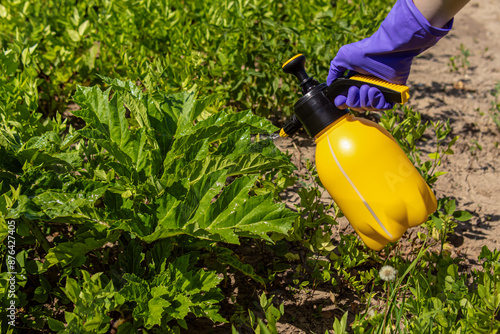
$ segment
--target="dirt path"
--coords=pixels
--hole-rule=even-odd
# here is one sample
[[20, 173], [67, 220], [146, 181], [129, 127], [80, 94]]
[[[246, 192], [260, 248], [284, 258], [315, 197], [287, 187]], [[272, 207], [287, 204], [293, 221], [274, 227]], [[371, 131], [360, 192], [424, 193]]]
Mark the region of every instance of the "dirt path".
[[[433, 121], [449, 119], [453, 129], [452, 136], [458, 135], [459, 139], [454, 147], [455, 154], [446, 156], [440, 169], [449, 173], [438, 180], [435, 189], [438, 198], [448, 196], [457, 200], [458, 208], [472, 212], [475, 216], [471, 221], [460, 224], [456, 229], [456, 236], [451, 239], [458, 252], [474, 263], [483, 245], [487, 245], [490, 249], [498, 248], [497, 241], [500, 231], [500, 132], [489, 114], [491, 103], [494, 99], [491, 92], [500, 81], [500, 8], [498, 0], [473, 0], [456, 16], [453, 31], [435, 46], [414, 61], [408, 84], [411, 88], [412, 97], [410, 105]], [[450, 57], [456, 57], [457, 71], [451, 71]], [[464, 55], [467, 51], [471, 54], [467, 58], [470, 66], [463, 66]]]

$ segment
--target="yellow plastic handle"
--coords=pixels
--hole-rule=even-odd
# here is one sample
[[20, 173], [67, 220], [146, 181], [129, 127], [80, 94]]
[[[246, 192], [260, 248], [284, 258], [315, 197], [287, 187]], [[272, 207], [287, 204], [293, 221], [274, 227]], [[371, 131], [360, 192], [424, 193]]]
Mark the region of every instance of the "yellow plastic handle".
[[383, 94], [387, 89], [400, 94], [400, 101], [387, 101], [390, 102], [396, 102], [402, 104], [406, 103], [409, 99], [410, 95], [409, 94], [409, 87], [402, 85], [394, 84], [374, 76], [360, 75], [355, 75], [349, 78], [349, 79], [363, 82], [371, 86], [376, 87], [382, 90]]

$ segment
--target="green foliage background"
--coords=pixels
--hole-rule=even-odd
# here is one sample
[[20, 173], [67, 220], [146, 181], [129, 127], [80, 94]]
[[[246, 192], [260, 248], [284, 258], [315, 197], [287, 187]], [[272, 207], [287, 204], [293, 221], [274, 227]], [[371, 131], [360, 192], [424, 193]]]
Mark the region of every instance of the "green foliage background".
[[[321, 286], [335, 293], [348, 290], [367, 310], [372, 298], [383, 300], [388, 288], [386, 314], [361, 312], [349, 320], [356, 333], [382, 333], [399, 322], [411, 333], [455, 331], [471, 327], [479, 333], [497, 330], [500, 305], [498, 253], [484, 249], [480, 257], [484, 269], [469, 276], [458, 272], [459, 261], [446, 252], [446, 239], [458, 222], [470, 219], [470, 214], [456, 209], [454, 200], [440, 199], [438, 210], [425, 225], [429, 233], [418, 234], [423, 243], [407, 257], [399, 256], [397, 245], [390, 245], [380, 254], [366, 249], [354, 235], [340, 235], [340, 244], [333, 244], [331, 226], [341, 214], [337, 208], [320, 203], [322, 189], [313, 166], [307, 164], [308, 175], [297, 177], [289, 156], [276, 148], [272, 139], [277, 128], [262, 116], [274, 119], [289, 116], [298, 95], [296, 81], [281, 72], [281, 63], [300, 51], [308, 56], [307, 72], [324, 82], [330, 62], [338, 48], [374, 33], [394, 1], [289, 1], [245, 0], [237, 1], [123, 0], [7, 0], [0, 3], [0, 233], [2, 257], [0, 291], [2, 298], [1, 331], [11, 333], [17, 330], [68, 333], [108, 333], [113, 326], [120, 333], [179, 333], [197, 318], [206, 318], [216, 323], [230, 323], [232, 332], [276, 333], [276, 323], [286, 312], [264, 293], [284, 283], [290, 293]], [[419, 113], [406, 109], [386, 111], [380, 121], [394, 136], [430, 185], [442, 174], [436, 170], [444, 154], [452, 154], [449, 123], [422, 123]], [[17, 328], [7, 326], [5, 308], [9, 305], [7, 273], [12, 263], [17, 268], [16, 285]], [[258, 301], [235, 302], [231, 276], [262, 292]], [[422, 157], [416, 144], [426, 131], [434, 131], [437, 147], [429, 159]], [[392, 285], [380, 281], [375, 268], [385, 264], [394, 265], [403, 276]], [[299, 185], [300, 204], [293, 211], [283, 204], [279, 194], [293, 185]], [[260, 250], [259, 264], [242, 255], [244, 247]], [[337, 332], [346, 331], [347, 313], [333, 325]], [[407, 302], [389, 296], [405, 296], [411, 293], [415, 298]], [[432, 241], [439, 246], [437, 252], [428, 248]], [[16, 238], [16, 247], [8, 245], [9, 238]], [[7, 223], [16, 221], [15, 234]]]
[[195, 86], [203, 93], [219, 93], [227, 103], [242, 109], [251, 109], [264, 116], [283, 112], [288, 115], [295, 100], [293, 79], [282, 76], [280, 63], [299, 52], [307, 53], [309, 60], [307, 69], [319, 79], [325, 81], [329, 63], [339, 47], [373, 33], [391, 6], [391, 1], [323, 1], [317, 0], [304, 2], [290, 1], [242, 0], [209, 1], [135, 0], [35, 1], [7, 0], [0, 5], [0, 49], [16, 49], [22, 59], [20, 64], [33, 68], [30, 76], [37, 79], [36, 87], [40, 97], [39, 110], [48, 116], [64, 111], [77, 85], [103, 84], [97, 75], [143, 82], [147, 80], [147, 68], [152, 67], [160, 78], [159, 84], [165, 92], [177, 92]]

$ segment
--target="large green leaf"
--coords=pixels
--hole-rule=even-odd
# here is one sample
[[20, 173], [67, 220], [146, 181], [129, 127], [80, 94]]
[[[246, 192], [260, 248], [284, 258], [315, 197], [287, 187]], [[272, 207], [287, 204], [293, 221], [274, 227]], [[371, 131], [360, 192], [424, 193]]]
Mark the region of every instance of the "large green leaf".
[[[154, 158], [162, 161], [154, 162], [160, 165], [169, 149], [177, 129], [178, 124], [179, 114], [171, 111], [170, 104], [181, 103], [173, 98], [160, 94], [156, 96], [147, 94], [143, 94], [137, 85], [130, 81], [125, 81], [103, 77], [104, 81], [123, 96], [123, 101], [140, 127], [145, 128], [150, 140], [151, 146], [155, 154]], [[156, 154], [162, 155], [158, 158]]]
[[274, 125], [264, 118], [257, 116], [249, 110], [245, 112], [240, 112], [236, 113], [224, 112], [219, 113], [203, 121], [198, 123], [194, 127], [186, 129], [182, 134], [179, 134], [183, 136], [189, 133], [193, 133], [210, 126], [220, 126], [225, 125], [229, 122], [234, 123], [244, 124], [246, 128], [249, 128], [253, 130], [257, 130], [258, 131], [253, 133], [265, 133], [269, 134], [274, 133], [277, 129]]
[[31, 198], [26, 195], [21, 195], [16, 204], [8, 213], [7, 217], [15, 219], [23, 216], [29, 219], [35, 220], [42, 219], [48, 221], [64, 223], [82, 223], [91, 219], [88, 214], [87, 207], [93, 209], [95, 203], [105, 192], [108, 187], [98, 183], [90, 182], [80, 188], [61, 190], [53, 190], [49, 189], [36, 195]]
[[239, 236], [255, 237], [270, 240], [267, 234], [271, 232], [286, 234], [297, 214], [285, 209], [284, 204], [279, 204], [274, 202], [271, 195], [255, 196], [250, 196], [249, 191], [255, 184], [257, 176], [247, 176], [239, 178], [225, 188], [225, 183], [227, 171], [221, 170], [203, 176], [191, 185], [185, 196], [178, 198], [167, 192], [163, 197], [158, 200], [158, 224], [154, 232], [148, 235], [138, 235], [144, 240], [148, 242], [180, 234], [187, 234], [202, 238], [225, 241], [231, 243], [239, 243]]
[[16, 131], [4, 126], [4, 130], [0, 134], [0, 153], [3, 158], [0, 163], [0, 167], [4, 168], [11, 171], [19, 172], [22, 165], [28, 163], [34, 166], [39, 166], [43, 167], [54, 168], [58, 165], [66, 167], [66, 169], [71, 169], [75, 168], [81, 164], [82, 160], [77, 151], [61, 152], [62, 139], [60, 135], [53, 131], [48, 131], [39, 136], [32, 136], [24, 144]]
[[[165, 160], [166, 167], [162, 179], [168, 184], [178, 179], [187, 178], [192, 183], [208, 173], [223, 169], [228, 170], [228, 176], [257, 173], [275, 169], [290, 169], [294, 168], [288, 157], [278, 149], [271, 140], [253, 138], [251, 133], [269, 133], [275, 129], [268, 121], [263, 122], [246, 113], [239, 113], [236, 118], [233, 114], [223, 112], [224, 115], [215, 115], [199, 123], [195, 127], [204, 124], [209, 126], [202, 131], [189, 131], [177, 138], [171, 151]], [[221, 121], [222, 127], [213, 124]], [[218, 147], [211, 155], [212, 147]], [[231, 120], [224, 123], [227, 119]]]
[[75, 241], [61, 243], [50, 249], [48, 253], [45, 257], [45, 261], [43, 264], [43, 269], [45, 270], [57, 264], [63, 267], [71, 264], [74, 267], [78, 267], [84, 263], [86, 259], [85, 256], [90, 251], [101, 248], [105, 244], [109, 242], [115, 242], [121, 234], [115, 232], [107, 233], [95, 233], [91, 232], [87, 232], [77, 236], [74, 239]]
[[232, 243], [238, 243], [238, 236], [254, 237], [271, 241], [267, 234], [271, 232], [277, 232], [285, 235], [291, 227], [292, 223], [298, 214], [285, 210], [284, 203], [273, 203], [272, 194], [266, 194], [266, 195], [250, 197], [243, 201], [243, 204], [232, 210], [228, 207], [221, 211], [211, 212], [211, 217], [214, 217], [213, 222], [206, 218], [204, 227], [193, 231], [194, 236], [205, 237], [205, 231], [209, 232], [212, 239], [214, 234], [220, 236], [222, 240]]
[[58, 219], [64, 222], [64, 218], [76, 214], [78, 208], [85, 206], [91, 206], [103, 195], [107, 188], [106, 185], [102, 187], [94, 189], [89, 188], [83, 189], [81, 193], [65, 193], [53, 191], [47, 191], [33, 198], [33, 201], [45, 214], [49, 220], [54, 220]]
[[123, 95], [123, 100], [125, 104], [130, 110], [132, 115], [141, 127], [153, 130], [153, 136], [157, 142], [163, 157], [170, 148], [174, 135], [178, 134], [186, 129], [193, 127], [194, 122], [207, 106], [214, 100], [214, 96], [208, 96], [201, 98], [197, 98], [195, 92], [182, 92], [175, 94], [165, 94], [159, 93], [152, 95], [142, 93], [140, 89], [131, 81], [125, 81], [103, 77], [103, 80], [115, 90]]
[[180, 157], [194, 145], [202, 141], [206, 141], [210, 143], [226, 138], [230, 135], [241, 130], [247, 130], [253, 134], [261, 133], [270, 134], [277, 130], [271, 123], [264, 119], [253, 115], [250, 111], [237, 113], [236, 114], [223, 111], [209, 118], [197, 123], [195, 126], [186, 129], [176, 135], [176, 140], [173, 145], [165, 160], [165, 164], [169, 164], [175, 159]]
[[109, 99], [110, 89], [103, 92], [96, 86], [92, 87], [79, 87], [74, 97], [75, 101], [83, 108], [74, 112], [75, 115], [80, 117], [86, 121], [87, 125], [86, 129], [81, 130], [82, 135], [87, 138], [95, 140], [100, 145], [110, 152], [120, 163], [127, 165], [131, 165], [135, 170], [140, 171], [150, 164], [150, 154], [148, 150], [145, 146], [146, 142], [146, 134], [144, 130], [132, 131], [129, 126], [129, 123], [126, 117], [122, 99], [119, 94], [115, 94]]

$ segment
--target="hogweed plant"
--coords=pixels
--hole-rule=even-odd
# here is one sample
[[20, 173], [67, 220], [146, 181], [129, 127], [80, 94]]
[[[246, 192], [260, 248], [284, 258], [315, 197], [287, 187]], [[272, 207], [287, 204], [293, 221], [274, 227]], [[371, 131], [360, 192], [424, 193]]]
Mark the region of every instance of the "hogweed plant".
[[[46, 326], [57, 332], [91, 331], [106, 332], [113, 315], [132, 314], [119, 328], [129, 330], [162, 328], [174, 331], [188, 327], [184, 319], [189, 314], [219, 322], [227, 321], [219, 314], [219, 303], [223, 298], [219, 286], [218, 268], [227, 266], [263, 284], [263, 280], [225, 246], [239, 243], [243, 237], [272, 241], [286, 235], [297, 215], [275, 200], [272, 191], [260, 192], [259, 175], [294, 169], [287, 156], [279, 151], [270, 140], [256, 140], [255, 134], [272, 134], [277, 130], [271, 123], [249, 112], [236, 113], [228, 109], [210, 112], [210, 106], [217, 105], [215, 97], [197, 97], [195, 91], [170, 95], [158, 90], [145, 91], [132, 82], [103, 78], [110, 87], [104, 91], [98, 87], [79, 87], [74, 99], [82, 108], [73, 112], [85, 121], [86, 127], [64, 133], [56, 121], [49, 122], [49, 130], [33, 137], [25, 132], [30, 130], [5, 121], [0, 139], [1, 150], [9, 158], [1, 160], [0, 173], [2, 224], [8, 219], [17, 221], [20, 243], [30, 247], [29, 260], [19, 264], [34, 288], [20, 295], [19, 305], [24, 305], [26, 312], [19, 313], [19, 323], [40, 330]], [[61, 300], [60, 309], [66, 311], [64, 318], [42, 306], [50, 294]], [[200, 254], [219, 254], [209, 261]], [[93, 312], [87, 312], [90, 305], [97, 306]], [[55, 277], [51, 274], [55, 269], [61, 274]], [[46, 235], [57, 235], [49, 241]]]

